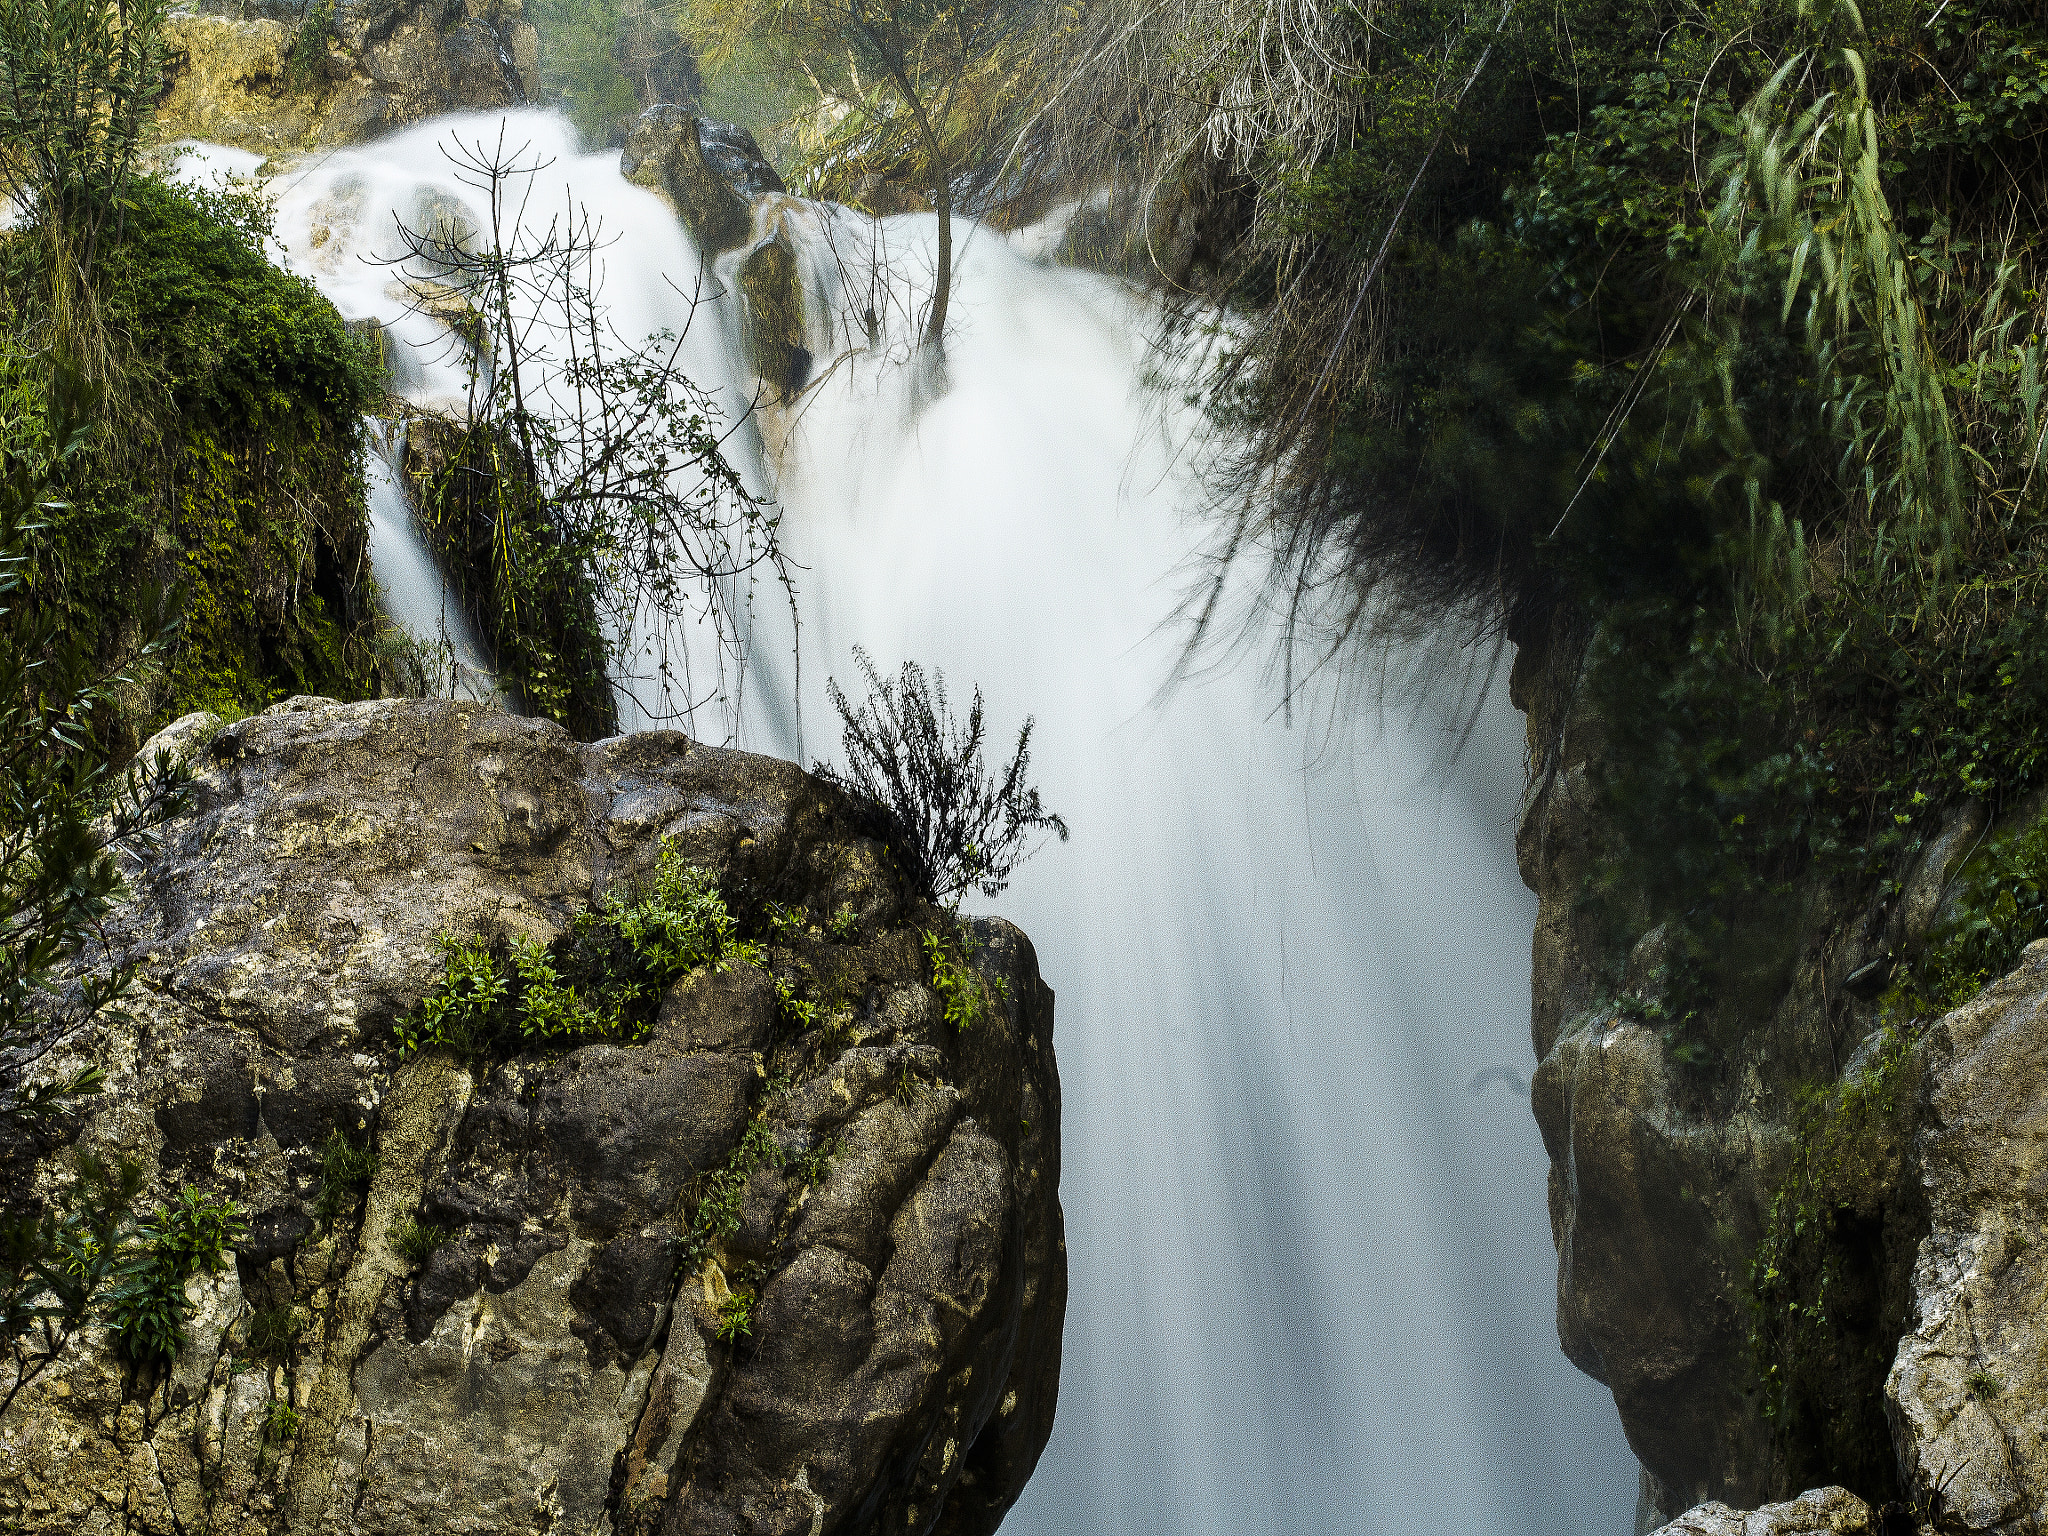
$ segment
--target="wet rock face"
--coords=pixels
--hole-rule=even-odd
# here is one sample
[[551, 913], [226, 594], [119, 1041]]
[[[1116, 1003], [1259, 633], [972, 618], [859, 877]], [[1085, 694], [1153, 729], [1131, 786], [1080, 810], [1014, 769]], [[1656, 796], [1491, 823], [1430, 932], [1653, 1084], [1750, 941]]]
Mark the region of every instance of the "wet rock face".
[[172, 16], [165, 26], [168, 51], [167, 92], [157, 116], [166, 138], [190, 137], [276, 155], [357, 142], [446, 111], [506, 108], [539, 100], [538, 35], [523, 16], [521, 0], [345, 0], [333, 6], [264, 4], [208, 7]]
[[658, 105], [647, 108], [632, 126], [621, 153], [621, 172], [628, 180], [662, 194], [678, 212], [706, 260], [748, 242], [753, 225], [752, 198], [763, 193], [783, 194], [785, 186], [746, 128], [707, 119], [679, 105]]
[[[86, 1105], [72, 1142], [24, 1171], [17, 1196], [57, 1197], [80, 1149], [141, 1160], [157, 1201], [188, 1183], [234, 1198], [250, 1219], [231, 1268], [188, 1282], [188, 1344], [168, 1370], [136, 1370], [90, 1330], [0, 1418], [0, 1522], [25, 1531], [438, 1533], [446, 1529], [638, 1533], [991, 1532], [1028, 1477], [1052, 1424], [1064, 1300], [1052, 1004], [1025, 936], [1000, 921], [978, 922], [977, 966], [1010, 997], [964, 1034], [945, 1025], [917, 941], [937, 915], [912, 903], [835, 792], [790, 765], [655, 733], [582, 746], [552, 726], [453, 702], [291, 703], [224, 729], [180, 722], [199, 771], [196, 805], [172, 829], [110, 937], [143, 965], [132, 1016], [77, 1047], [109, 1068], [108, 1093]], [[801, 906], [812, 926], [773, 941], [768, 967], [694, 971], [669, 992], [648, 1040], [462, 1065], [439, 1053], [397, 1061], [390, 1025], [440, 978], [440, 933], [553, 937], [601, 892], [650, 869], [665, 836], [746, 898]], [[751, 1127], [773, 1142], [740, 1189], [738, 1230], [693, 1255], [691, 1213]], [[336, 1138], [375, 1154], [360, 1182], [323, 1204], [323, 1162]], [[770, 971], [818, 1003], [816, 1028], [789, 1021]], [[754, 1294], [748, 1334], [729, 1326], [734, 1291]], [[817, 924], [845, 908], [858, 931], [836, 943]]]
[[2030, 945], [2019, 969], [1940, 1021], [1923, 1041], [1926, 1105], [1916, 1151], [1932, 1223], [1913, 1260], [1910, 1329], [1901, 1341], [1885, 1388], [1896, 1444], [1912, 1503], [1940, 1513], [1942, 1531], [2036, 1532], [2048, 1525], [2048, 1320], [2041, 1302], [2048, 1291], [2048, 1256], [2040, 1229], [2048, 1195], [2048, 941]]
[[[2048, 941], [2031, 946], [2018, 969], [1931, 1025], [1892, 1058], [1892, 1082], [1846, 1164], [1829, 1172], [1827, 1220], [1855, 1234], [1861, 1270], [1835, 1269], [1825, 1306], [1868, 1330], [1876, 1370], [1816, 1410], [1867, 1413], [1879, 1436], [1866, 1487], [1824, 1489], [1776, 1504], [1796, 1481], [1763, 1413], [1751, 1338], [1753, 1260], [1800, 1135], [1797, 1096], [1804, 1086], [1856, 1083], [1894, 1043], [1857, 979], [1924, 945], [1963, 857], [1986, 834], [1986, 809], [1964, 802], [1905, 869], [1894, 900], [1862, 909], [1817, 898], [1806, 913], [1801, 955], [1775, 990], [1754, 1000], [1739, 1043], [1703, 1087], [1636, 1003], [1654, 997], [1663, 958], [1661, 934], [1603, 931], [1584, 895], [1619, 856], [1591, 785], [1602, 741], [1565, 664], [1524, 653], [1515, 688], [1530, 719], [1534, 775], [1519, 833], [1524, 878], [1540, 896], [1534, 950], [1535, 1111], [1550, 1157], [1560, 1339], [1573, 1361], [1610, 1387], [1645, 1479], [1638, 1529], [1725, 1536], [1817, 1531], [2022, 1533], [2048, 1529], [2048, 1249], [2041, 1230], [2048, 1180]], [[2008, 830], [2042, 815], [2038, 800], [2008, 813]]]

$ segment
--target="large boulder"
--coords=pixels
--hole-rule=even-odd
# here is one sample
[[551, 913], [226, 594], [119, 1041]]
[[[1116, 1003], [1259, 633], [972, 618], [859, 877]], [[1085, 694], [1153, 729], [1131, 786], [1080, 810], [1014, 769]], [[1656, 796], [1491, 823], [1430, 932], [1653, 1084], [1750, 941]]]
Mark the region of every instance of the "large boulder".
[[759, 195], [784, 193], [785, 186], [747, 129], [705, 118], [681, 105], [656, 105], [643, 111], [628, 134], [621, 152], [621, 171], [627, 180], [661, 194], [680, 216], [706, 260], [747, 243], [753, 231], [752, 201]]
[[[1573, 1361], [1609, 1386], [1644, 1473], [1638, 1531], [1755, 1533], [1815, 1529], [2017, 1533], [2048, 1528], [2048, 1252], [2038, 1239], [2048, 1174], [2048, 941], [2033, 944], [2018, 968], [1957, 1009], [1902, 1036], [1878, 995], [1899, 958], [1917, 955], [1955, 908], [1958, 870], [1986, 837], [2035, 825], [2048, 809], [2040, 796], [2005, 811], [1996, 826], [1978, 803], [1962, 802], [1874, 900], [1817, 888], [1796, 916], [1786, 963], [1728, 1005], [1714, 1061], [1689, 1061], [1659, 1004], [1670, 965], [1662, 929], [1628, 924], [1590, 898], [1626, 864], [1616, 828], [1596, 789], [1605, 733], [1580, 681], [1582, 645], [1525, 648], [1514, 688], [1529, 717], [1532, 778], [1519, 833], [1523, 876], [1540, 897], [1534, 944], [1534, 1110], [1550, 1154], [1560, 1339]], [[1761, 1287], [1803, 1225], [1819, 1277], [1789, 1325], [1768, 1314]], [[1826, 1143], [1822, 1105], [1855, 1102], [1853, 1140]], [[1806, 1372], [1792, 1433], [1774, 1395], [1793, 1371]], [[1800, 1216], [1800, 1167], [1824, 1177], [1824, 1203]], [[1775, 1504], [1816, 1474], [1855, 1486]], [[1794, 1439], [1816, 1426], [1842, 1432], [1817, 1456]], [[1835, 1525], [1787, 1524], [1818, 1499]]]
[[[188, 1185], [235, 1201], [249, 1220], [228, 1267], [186, 1282], [187, 1342], [167, 1367], [126, 1362], [105, 1330], [86, 1329], [0, 1418], [0, 1523], [20, 1532], [637, 1533], [992, 1532], [1029, 1475], [1052, 1424], [1065, 1293], [1051, 1000], [1025, 935], [998, 920], [976, 921], [978, 971], [1008, 989], [968, 1031], [947, 1025], [919, 943], [945, 917], [915, 900], [843, 795], [791, 765], [658, 732], [581, 745], [552, 725], [453, 701], [292, 702], [229, 726], [188, 719], [168, 739], [194, 756], [196, 793], [108, 930], [108, 949], [141, 965], [135, 1002], [52, 1065], [99, 1061], [109, 1079], [58, 1144], [15, 1150], [10, 1199], [62, 1202], [81, 1152], [141, 1163], [147, 1207]], [[397, 1052], [393, 1026], [442, 976], [442, 934], [552, 939], [597, 898], [651, 870], [664, 839], [716, 873], [740, 912], [782, 902], [803, 917], [768, 934], [764, 962], [697, 969], [670, 990], [646, 1041], [477, 1059]], [[709, 1176], [736, 1169], [732, 1231], [692, 1224]], [[357, 1149], [358, 1186], [337, 1183], [335, 1148]], [[754, 1295], [748, 1333], [734, 1327], [734, 1293]]]

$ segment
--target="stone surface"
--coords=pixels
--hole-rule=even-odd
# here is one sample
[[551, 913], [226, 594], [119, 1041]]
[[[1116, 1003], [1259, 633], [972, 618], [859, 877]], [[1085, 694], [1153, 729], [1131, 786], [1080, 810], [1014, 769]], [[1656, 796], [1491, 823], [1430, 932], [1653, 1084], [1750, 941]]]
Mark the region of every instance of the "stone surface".
[[2048, 1260], [2040, 1229], [2048, 1201], [2048, 940], [2031, 944], [2019, 969], [1937, 1024], [1924, 1042], [1927, 1105], [1916, 1151], [1932, 1223], [1916, 1254], [1912, 1274], [1911, 1329], [1902, 1341], [1886, 1386], [1899, 1455], [1914, 1504], [1938, 1510], [1943, 1531], [2036, 1532], [2048, 1524]]
[[677, 211], [706, 259], [748, 243], [753, 228], [752, 199], [761, 194], [780, 194], [786, 189], [747, 129], [704, 118], [680, 105], [657, 105], [644, 110], [631, 129], [621, 153], [621, 172], [628, 180], [662, 194]]
[[[1624, 1430], [1645, 1472], [1645, 1528], [1711, 1502], [1756, 1509], [1802, 1485], [1762, 1415], [1752, 1350], [1752, 1262], [1793, 1155], [1801, 1094], [1856, 1074], [1878, 1022], [1874, 1001], [1846, 986], [1848, 977], [1918, 943], [1963, 850], [1973, 843], [1983, 821], [1947, 829], [1904, 880], [1905, 899], [1864, 909], [1825, 889], [1811, 890], [1752, 974], [1739, 977], [1687, 1060], [1661, 1006], [1668, 972], [1667, 935], [1597, 896], [1626, 864], [1597, 789], [1605, 732], [1583, 689], [1583, 637], [1563, 631], [1521, 649], [1511, 687], [1528, 718], [1531, 773], [1517, 839], [1523, 879], [1539, 897], [1532, 956], [1533, 1107], [1550, 1157], [1550, 1210], [1559, 1259], [1557, 1327], [1567, 1356], [1612, 1390]], [[1888, 1141], [1845, 1183], [1840, 1221], [1855, 1223], [1885, 1267], [1830, 1298], [1837, 1312], [1853, 1304], [1859, 1326], [1894, 1338], [1904, 1327], [1905, 1269], [1926, 1217], [1907, 1176], [1912, 1114], [1909, 1102], [1887, 1129]], [[1872, 1418], [1879, 1412], [1876, 1378], [1867, 1393]]]
[[[992, 1531], [1034, 1467], [1054, 1415], [1065, 1292], [1051, 999], [1025, 936], [1000, 921], [978, 922], [980, 970], [1008, 982], [1009, 1000], [964, 1034], [945, 1026], [917, 940], [939, 915], [912, 902], [837, 793], [790, 765], [655, 733], [583, 746], [553, 726], [451, 701], [290, 702], [232, 725], [188, 717], [164, 737], [194, 756], [198, 792], [109, 929], [111, 945], [142, 963], [135, 1007], [71, 1053], [106, 1065], [109, 1089], [18, 1183], [13, 1197], [57, 1195], [78, 1149], [139, 1158], [158, 1201], [186, 1182], [234, 1198], [251, 1218], [231, 1268], [189, 1283], [190, 1341], [170, 1370], [137, 1371], [90, 1331], [0, 1419], [0, 1525], [27, 1532], [403, 1533], [642, 1532]], [[664, 836], [716, 870], [734, 899], [798, 903], [812, 925], [768, 949], [768, 968], [818, 1002], [819, 1028], [786, 1022], [769, 975], [749, 964], [692, 973], [670, 990], [648, 1040], [462, 1066], [438, 1053], [398, 1061], [390, 1025], [438, 980], [442, 932], [553, 937], [599, 894], [650, 869]], [[747, 1182], [740, 1229], [696, 1263], [683, 1262], [692, 1203], [757, 1113], [782, 1151]], [[318, 1150], [335, 1131], [378, 1154], [367, 1188], [322, 1225]], [[736, 1286], [756, 1290], [751, 1337], [720, 1339], [718, 1306]], [[299, 1330], [284, 1359], [258, 1359], [250, 1332], [258, 1312]], [[422, 1259], [399, 1243], [409, 1220], [446, 1234]], [[850, 906], [858, 939], [831, 943], [817, 923]]]
[[[1519, 835], [1524, 878], [1540, 896], [1533, 955], [1535, 1072], [1531, 1100], [1550, 1154], [1560, 1339], [1574, 1362], [1610, 1386], [1645, 1479], [1638, 1528], [1711, 1533], [1834, 1530], [2032, 1533], [2048, 1527], [2048, 1266], [2040, 1229], [2048, 1204], [2048, 941], [2031, 945], [2018, 969], [1924, 1030], [1897, 1063], [1893, 1087], [1848, 1166], [1832, 1173], [1831, 1232], [1852, 1234], [1862, 1269], [1830, 1272], [1829, 1319], [1854, 1316], [1891, 1369], [1866, 1396], [1896, 1459], [1896, 1487], [1812, 1492], [1786, 1505], [1770, 1502], [1798, 1484], [1762, 1413], [1750, 1343], [1752, 1258], [1794, 1150], [1800, 1091], [1857, 1080], [1888, 1042], [1875, 999], [1896, 959], [1917, 954], [1953, 896], [1957, 871], [1988, 834], [2035, 823], [2048, 808], [2042, 797], [2007, 809], [1996, 828], [1978, 803], [1962, 803], [1901, 869], [1893, 893], [1862, 908], [1813, 892], [1779, 968], [1726, 1007], [1710, 1063], [1695, 1068], [1677, 1055], [1654, 1013], [1666, 961], [1664, 933], [1601, 915], [1587, 894], [1619, 861], [1592, 787], [1604, 743], [1578, 683], [1580, 646], [1527, 647], [1516, 667], [1515, 695], [1529, 716], [1532, 777]], [[1873, 1482], [1891, 1481], [1880, 1439]], [[1874, 1514], [1852, 1495], [1890, 1502]]]
[[1832, 1487], [1807, 1491], [1795, 1499], [1744, 1513], [1717, 1502], [1700, 1505], [1659, 1529], [1655, 1536], [1819, 1536], [1823, 1533], [1873, 1533], [1879, 1528], [1870, 1505], [1842, 1488]]
[[168, 88], [156, 118], [165, 139], [189, 137], [279, 156], [355, 142], [452, 110], [503, 108], [540, 99], [536, 31], [523, 17], [521, 0], [360, 0], [335, 6], [330, 27], [308, 31], [299, 6], [236, 7], [234, 14], [176, 13], [167, 21]]

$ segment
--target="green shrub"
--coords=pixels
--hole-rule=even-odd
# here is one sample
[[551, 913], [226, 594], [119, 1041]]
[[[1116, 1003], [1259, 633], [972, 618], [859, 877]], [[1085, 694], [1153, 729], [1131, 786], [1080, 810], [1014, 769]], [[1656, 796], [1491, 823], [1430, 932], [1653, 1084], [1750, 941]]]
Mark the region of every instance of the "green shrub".
[[2048, 933], [2048, 819], [1992, 839], [1963, 866], [1950, 899], [1952, 914], [1936, 926], [1913, 976], [1912, 986], [1923, 1012], [1941, 1012], [1965, 1002], [1990, 981], [2014, 969], [2027, 945]]
[[730, 1291], [720, 1303], [718, 1309], [717, 1337], [723, 1342], [735, 1342], [743, 1337], [751, 1338], [753, 1311], [756, 1298], [753, 1292], [742, 1288], [737, 1288]]
[[1009, 987], [1006, 978], [985, 979], [972, 962], [979, 945], [964, 924], [955, 924], [951, 939], [960, 956], [956, 959], [939, 933], [926, 930], [921, 939], [931, 974], [932, 984], [944, 1003], [944, 1021], [958, 1031], [965, 1031], [989, 1015], [993, 998], [1009, 999]]
[[664, 840], [652, 878], [637, 890], [609, 892], [597, 909], [577, 915], [568, 937], [548, 950], [527, 938], [501, 942], [445, 936], [439, 941], [447, 962], [441, 984], [394, 1025], [402, 1056], [440, 1046], [468, 1061], [496, 1051], [562, 1047], [586, 1040], [637, 1041], [645, 1037], [668, 986], [691, 970], [707, 965], [758, 964], [765, 958], [759, 946], [743, 940], [712, 873], [686, 863], [672, 841]]
[[333, 29], [335, 10], [334, 0], [312, 0], [301, 20], [287, 56], [285, 74], [287, 85], [296, 90], [304, 90], [319, 84], [326, 60], [329, 37]]
[[827, 691], [841, 719], [845, 770], [820, 763], [813, 770], [879, 812], [888, 848], [923, 894], [933, 901], [955, 900], [973, 888], [991, 897], [1004, 890], [1017, 865], [1035, 851], [1034, 837], [1049, 833], [1065, 841], [1069, 832], [1062, 818], [1044, 809], [1038, 790], [1028, 781], [1032, 719], [1024, 720], [1010, 761], [992, 773], [982, 757], [986, 732], [982, 698], [977, 688], [964, 722], [951, 714], [943, 673], [928, 677], [917, 663], [905, 661], [896, 680], [883, 680], [865, 652], [856, 648], [855, 658], [869, 687], [868, 699], [856, 707], [830, 678]]
[[208, 1197], [189, 1184], [169, 1206], [160, 1206], [136, 1230], [136, 1254], [109, 1300], [108, 1319], [123, 1353], [137, 1362], [169, 1361], [184, 1344], [184, 1283], [195, 1272], [219, 1270], [229, 1247], [247, 1230], [243, 1214], [232, 1199]]

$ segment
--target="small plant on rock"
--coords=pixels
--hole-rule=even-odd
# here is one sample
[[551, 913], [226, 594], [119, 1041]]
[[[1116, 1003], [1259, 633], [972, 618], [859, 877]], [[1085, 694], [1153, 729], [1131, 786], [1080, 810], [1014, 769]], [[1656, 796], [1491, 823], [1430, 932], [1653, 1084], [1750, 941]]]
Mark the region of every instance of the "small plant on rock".
[[109, 1321], [124, 1354], [137, 1362], [169, 1361], [184, 1344], [184, 1284], [195, 1272], [219, 1270], [231, 1245], [246, 1231], [244, 1217], [233, 1199], [210, 1197], [189, 1184], [171, 1204], [159, 1207], [136, 1231], [137, 1254], [110, 1300]]
[[957, 1031], [965, 1031], [990, 1014], [992, 996], [1009, 999], [1008, 981], [1000, 977], [986, 981], [972, 962], [979, 945], [964, 925], [955, 923], [951, 946], [960, 952], [957, 959], [940, 933], [928, 930], [921, 937], [931, 972], [932, 984], [943, 1000], [945, 1021]]
[[350, 1141], [338, 1127], [331, 1130], [321, 1150], [319, 1169], [321, 1187], [314, 1211], [323, 1226], [330, 1227], [336, 1218], [366, 1192], [378, 1168], [378, 1157], [367, 1142], [360, 1145]]
[[251, 1316], [247, 1332], [248, 1347], [257, 1358], [275, 1364], [287, 1362], [296, 1348], [301, 1331], [301, 1317], [295, 1308], [287, 1304], [258, 1309]]
[[268, 1405], [263, 1422], [262, 1441], [265, 1449], [275, 1449], [294, 1439], [302, 1427], [302, 1414], [287, 1399], [275, 1399]]
[[12, 1215], [0, 1220], [0, 1339], [6, 1342], [14, 1380], [0, 1394], [0, 1413], [5, 1413], [17, 1395], [60, 1357], [80, 1327], [92, 1320], [108, 1291], [118, 1283], [133, 1253], [128, 1241], [131, 1209], [145, 1182], [141, 1167], [130, 1160], [110, 1169], [87, 1154], [80, 1155], [78, 1184], [63, 1202], [36, 1215]]
[[826, 927], [827, 936], [835, 943], [848, 944], [856, 942], [859, 937], [859, 916], [850, 905], [842, 905], [833, 915]]
[[2005, 1388], [2003, 1382], [1987, 1369], [1979, 1368], [1970, 1373], [1965, 1379], [1966, 1385], [1973, 1395], [1982, 1400], [1988, 1401], [1999, 1396]]
[[413, 1264], [423, 1264], [435, 1250], [447, 1241], [451, 1234], [441, 1227], [420, 1222], [412, 1218], [407, 1218], [395, 1227], [392, 1234], [392, 1243], [399, 1253]]
[[549, 947], [524, 937], [495, 942], [481, 936], [440, 938], [446, 965], [441, 983], [394, 1025], [402, 1057], [428, 1048], [447, 1048], [464, 1060], [521, 1048], [570, 1046], [586, 1040], [638, 1042], [650, 1031], [661, 998], [674, 981], [702, 965], [763, 964], [766, 952], [743, 938], [711, 871], [686, 863], [672, 841], [664, 840], [653, 876], [642, 886], [612, 891], [597, 909], [577, 915], [568, 937]]
[[956, 720], [946, 699], [944, 674], [927, 675], [915, 662], [905, 661], [895, 682], [883, 680], [863, 650], [854, 655], [870, 689], [867, 701], [854, 707], [834, 681], [828, 681], [828, 693], [843, 722], [844, 771], [819, 763], [814, 771], [882, 810], [889, 823], [888, 846], [929, 900], [954, 902], [972, 888], [992, 897], [1004, 889], [1018, 864], [1035, 851], [1034, 838], [1042, 833], [1068, 838], [1065, 821], [1044, 808], [1038, 790], [1027, 781], [1033, 720], [1026, 718], [1010, 761], [994, 773], [985, 765], [983, 703], [978, 687], [964, 723]]

